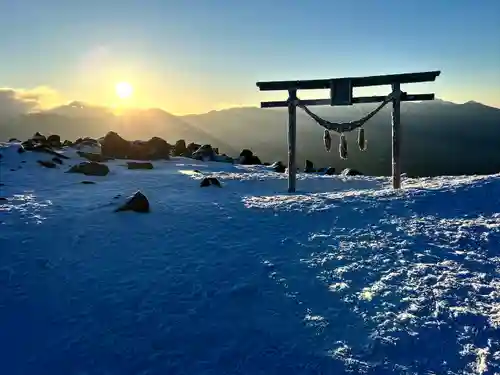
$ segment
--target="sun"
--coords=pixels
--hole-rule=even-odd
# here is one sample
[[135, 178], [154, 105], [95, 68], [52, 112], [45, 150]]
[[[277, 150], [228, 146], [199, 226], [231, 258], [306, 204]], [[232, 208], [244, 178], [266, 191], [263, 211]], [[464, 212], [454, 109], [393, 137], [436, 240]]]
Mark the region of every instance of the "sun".
[[133, 89], [132, 85], [127, 82], [120, 82], [116, 84], [115, 89], [116, 95], [121, 99], [125, 99], [131, 97], [133, 93]]

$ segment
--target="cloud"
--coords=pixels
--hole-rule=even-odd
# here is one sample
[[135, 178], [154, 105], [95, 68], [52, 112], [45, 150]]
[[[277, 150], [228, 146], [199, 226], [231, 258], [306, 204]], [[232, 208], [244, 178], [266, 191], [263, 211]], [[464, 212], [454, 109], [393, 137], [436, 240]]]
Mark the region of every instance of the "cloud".
[[4, 116], [10, 117], [52, 107], [61, 103], [61, 97], [57, 91], [45, 86], [41, 86], [30, 89], [0, 88], [0, 112]]

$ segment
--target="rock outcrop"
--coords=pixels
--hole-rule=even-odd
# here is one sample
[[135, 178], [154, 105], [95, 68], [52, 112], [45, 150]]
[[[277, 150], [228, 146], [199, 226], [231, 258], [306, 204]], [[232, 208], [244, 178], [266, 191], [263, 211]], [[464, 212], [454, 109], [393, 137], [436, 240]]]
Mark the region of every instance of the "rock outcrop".
[[171, 146], [164, 139], [155, 136], [148, 141], [129, 141], [124, 139], [115, 132], [109, 132], [101, 141], [101, 152], [103, 156], [118, 159], [151, 160], [166, 159], [170, 159]]

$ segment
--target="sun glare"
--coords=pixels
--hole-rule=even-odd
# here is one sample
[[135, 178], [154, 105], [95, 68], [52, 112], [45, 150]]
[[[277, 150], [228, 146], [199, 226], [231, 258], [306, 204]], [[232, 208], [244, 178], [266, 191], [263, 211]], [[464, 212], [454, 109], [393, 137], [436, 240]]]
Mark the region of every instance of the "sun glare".
[[120, 82], [116, 84], [115, 89], [116, 95], [121, 99], [125, 99], [131, 97], [133, 93], [133, 88], [129, 83], [125, 82]]

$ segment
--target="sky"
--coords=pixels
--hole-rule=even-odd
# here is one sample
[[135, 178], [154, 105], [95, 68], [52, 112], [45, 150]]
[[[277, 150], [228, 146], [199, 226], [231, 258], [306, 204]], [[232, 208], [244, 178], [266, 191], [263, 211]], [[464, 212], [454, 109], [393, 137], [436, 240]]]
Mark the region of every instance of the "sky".
[[[456, 102], [477, 101], [500, 108], [500, 0], [421, 0], [417, 1], [375, 0], [143, 0], [88, 0], [84, 1], [46, 0], [0, 0], [0, 87], [12, 89], [16, 97], [29, 98], [43, 109], [73, 100], [108, 106], [160, 107], [174, 114], [198, 113], [237, 106], [258, 106], [262, 100], [287, 99], [284, 92], [267, 93], [258, 91], [256, 81], [327, 78], [442, 70], [436, 82], [403, 86], [403, 90], [413, 93], [435, 92], [437, 97]], [[116, 96], [115, 84], [122, 81], [129, 82], [134, 88], [134, 95], [124, 101]], [[355, 95], [388, 94], [389, 87], [356, 90]], [[300, 97], [329, 97], [327, 92], [299, 92]]]

